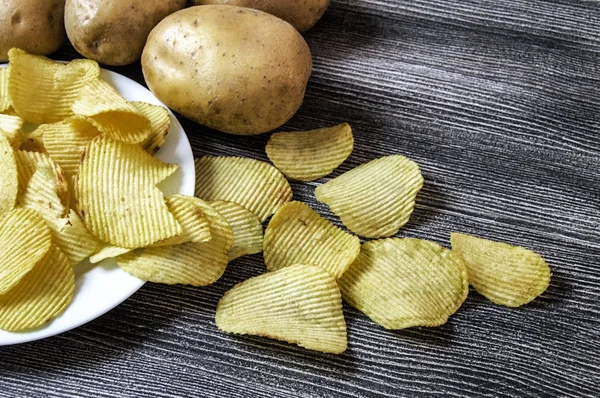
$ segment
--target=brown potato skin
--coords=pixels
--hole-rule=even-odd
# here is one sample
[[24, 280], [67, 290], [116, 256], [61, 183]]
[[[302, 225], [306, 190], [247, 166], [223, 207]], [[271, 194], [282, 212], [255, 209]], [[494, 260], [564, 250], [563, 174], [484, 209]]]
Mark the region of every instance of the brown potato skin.
[[195, 5], [207, 5], [212, 4], [231, 5], [256, 9], [263, 11], [278, 17], [293, 25], [299, 32], [304, 32], [311, 28], [322, 16], [330, 4], [330, 0], [194, 0]]
[[65, 0], [0, 0], [0, 62], [6, 62], [8, 58], [8, 51], [15, 46], [31, 53], [41, 55], [47, 55], [52, 53], [60, 47], [66, 38], [63, 20]]
[[117, 66], [130, 64], [139, 60], [148, 35], [157, 23], [170, 14], [183, 8], [187, 5], [187, 0], [67, 0], [65, 8], [65, 27], [69, 39], [77, 51], [85, 57], [106, 65]]
[[170, 15], [157, 25], [150, 35], [142, 56], [142, 68], [146, 82], [154, 94], [168, 106], [188, 118], [222, 132], [240, 135], [252, 135], [264, 133], [280, 126], [293, 116], [302, 103], [306, 86], [312, 67], [312, 59], [308, 46], [296, 29], [286, 22], [269, 14], [257, 10], [232, 6], [208, 5], [188, 8]]

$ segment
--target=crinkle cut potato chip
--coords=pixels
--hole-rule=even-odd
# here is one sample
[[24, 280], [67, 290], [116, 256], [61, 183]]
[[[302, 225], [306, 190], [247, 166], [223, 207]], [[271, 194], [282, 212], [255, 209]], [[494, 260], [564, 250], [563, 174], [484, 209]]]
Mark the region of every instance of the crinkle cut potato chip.
[[17, 208], [0, 218], [0, 298], [20, 282], [46, 254], [50, 250], [51, 242], [51, 232], [41, 216], [32, 209]]
[[281, 172], [274, 167], [264, 162], [248, 158], [232, 157], [216, 157], [207, 155], [195, 160], [196, 170], [196, 196], [204, 200], [211, 201], [221, 200], [234, 202], [240, 204], [253, 213], [263, 222], [270, 216], [284, 203], [291, 201], [293, 193], [289, 184]]
[[302, 181], [312, 181], [328, 175], [345, 161], [353, 151], [354, 141], [351, 127], [347, 122], [336, 126], [303, 132], [278, 132], [271, 135], [266, 147], [266, 153], [275, 166], [291, 179]]
[[0, 329], [11, 331], [19, 331], [43, 326], [64, 311], [71, 302], [74, 296], [75, 287], [74, 272], [66, 257], [57, 247], [52, 245], [43, 259], [12, 289], [7, 293], [0, 296]]
[[340, 354], [347, 349], [347, 338], [346, 325], [342, 310], [342, 303], [339, 290], [335, 280], [326, 272], [317, 266], [300, 264], [287, 267], [278, 271], [267, 273], [237, 284], [224, 295], [219, 302], [216, 314], [216, 324], [219, 329], [227, 333], [257, 335], [293, 343], [308, 349], [329, 353]]
[[464, 259], [468, 269], [469, 281], [475, 290], [496, 304], [511, 307], [518, 307], [530, 302], [543, 293], [549, 285], [551, 276], [550, 268], [542, 256], [529, 249], [510, 245], [505, 243], [492, 241], [460, 233], [451, 233], [452, 250]]
[[328, 272], [335, 278], [339, 278], [356, 258], [360, 250], [360, 242], [357, 237], [347, 233], [332, 224], [302, 202], [294, 201], [281, 206], [271, 220], [266, 228], [263, 246], [265, 263], [268, 270], [272, 271], [296, 264], [316, 264]]
[[233, 230], [224, 217], [215, 210], [207, 203], [199, 199], [195, 198], [196, 203], [203, 211], [210, 223], [211, 240], [201, 243], [187, 243], [171, 246], [151, 247], [144, 250], [142, 254], [138, 255], [134, 252], [127, 253], [117, 258], [117, 263], [120, 268], [138, 278], [147, 281], [166, 284], [183, 284], [197, 286], [205, 286], [213, 283], [219, 279], [225, 271], [228, 261], [228, 253], [234, 241]]
[[230, 261], [243, 256], [262, 252], [263, 242], [263, 229], [260, 220], [251, 212], [238, 203], [223, 201], [214, 201], [208, 203], [225, 218], [233, 229], [234, 237], [233, 245], [229, 251], [228, 256]]
[[86, 117], [103, 133], [115, 140], [130, 144], [135, 144], [143, 142], [149, 138], [151, 133], [150, 124], [149, 120], [140, 113], [137, 108], [128, 102], [109, 84], [103, 80], [97, 79], [89, 83], [80, 90], [79, 95], [73, 104], [72, 109], [75, 114]]
[[21, 129], [23, 126], [23, 119], [17, 116], [11, 115], [0, 114], [0, 133], [6, 136], [10, 143], [13, 148], [19, 148], [21, 141]]
[[150, 136], [143, 142], [139, 145], [150, 154], [156, 153], [166, 142], [166, 138], [170, 125], [170, 115], [165, 107], [150, 104], [142, 102], [130, 102], [138, 111], [141, 114], [149, 120], [151, 132]]
[[19, 185], [18, 172], [17, 165], [13, 149], [6, 137], [0, 134], [0, 208], [0, 219], [15, 207], [18, 193]]
[[103, 244], [98, 248], [94, 254], [90, 256], [89, 260], [91, 264], [96, 264], [107, 259], [111, 258], [115, 258], [121, 255], [128, 253], [132, 251], [132, 249], [124, 248], [112, 245], [107, 244]]
[[4, 112], [8, 111], [11, 107], [10, 98], [8, 92], [8, 86], [9, 74], [10, 68], [0, 68], [0, 112]]
[[86, 149], [81, 164], [75, 187], [78, 212], [88, 229], [101, 241], [120, 247], [134, 249], [148, 246], [159, 241], [182, 234], [182, 227], [168, 210], [162, 192], [155, 186], [178, 169], [176, 164], [166, 164], [150, 155], [137, 145], [129, 145], [101, 136], [94, 139]]
[[328, 205], [348, 229], [360, 236], [371, 238], [387, 237], [397, 233], [400, 228], [407, 223], [414, 209], [416, 196], [423, 184], [423, 178], [417, 164], [401, 155], [393, 155], [377, 159], [359, 166], [328, 182], [316, 188], [315, 193], [316, 199]]
[[99, 79], [100, 69], [96, 61], [86, 60], [76, 60], [66, 64], [57, 63], [45, 57], [29, 54], [22, 50], [14, 48], [9, 51], [10, 69], [8, 87], [8, 91], [12, 105], [17, 114], [25, 120], [36, 124], [53, 123], [71, 117], [73, 113], [71, 107], [79, 93], [80, 89], [90, 82]]
[[371, 320], [387, 329], [401, 329], [418, 326], [438, 326], [444, 324], [450, 316], [456, 312], [468, 295], [468, 279], [466, 266], [461, 258], [451, 251], [433, 242], [410, 238], [389, 238], [364, 243], [357, 259], [338, 281], [342, 296], [348, 303], [368, 316]]

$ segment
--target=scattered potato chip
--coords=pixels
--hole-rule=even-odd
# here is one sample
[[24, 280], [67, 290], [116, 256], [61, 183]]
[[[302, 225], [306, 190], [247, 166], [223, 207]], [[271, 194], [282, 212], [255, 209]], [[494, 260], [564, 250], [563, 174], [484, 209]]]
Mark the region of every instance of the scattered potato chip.
[[219, 302], [216, 314], [216, 324], [219, 329], [227, 333], [258, 335], [294, 343], [311, 350], [337, 354], [344, 352], [347, 347], [346, 325], [343, 314], [340, 293], [336, 282], [329, 274], [318, 267], [310, 265], [293, 265], [280, 270], [255, 277], [236, 285], [226, 293]]
[[351, 127], [347, 122], [333, 127], [301, 132], [280, 132], [272, 134], [266, 146], [266, 153], [275, 166], [289, 178], [301, 181], [312, 181], [328, 175], [346, 160], [352, 152], [354, 143]]
[[88, 229], [102, 241], [117, 246], [134, 249], [147, 246], [182, 233], [182, 227], [168, 210], [162, 193], [155, 185], [175, 172], [178, 166], [174, 164], [166, 164], [150, 155], [138, 146], [126, 144], [101, 136], [93, 139], [84, 153], [75, 189], [77, 200], [77, 210]]
[[0, 112], [4, 113], [11, 108], [10, 98], [8, 92], [9, 68], [0, 68]]
[[130, 102], [138, 111], [141, 114], [149, 120], [150, 124], [151, 134], [140, 146], [149, 153], [152, 154], [156, 153], [165, 143], [170, 125], [170, 115], [165, 107], [150, 104], [142, 102]]
[[19, 148], [21, 141], [21, 129], [23, 126], [23, 121], [20, 117], [11, 115], [0, 114], [0, 133], [6, 136], [10, 143], [13, 148]]
[[19, 185], [18, 172], [16, 161], [13, 149], [8, 140], [4, 135], [0, 134], [0, 208], [0, 219], [14, 208], [16, 203]]
[[115, 258], [121, 255], [128, 253], [132, 251], [132, 249], [124, 248], [108, 244], [105, 244], [100, 246], [92, 256], [90, 256], [89, 260], [91, 264], [95, 264], [110, 258]]
[[463, 258], [468, 269], [469, 281], [475, 290], [496, 304], [512, 307], [518, 307], [530, 302], [543, 293], [549, 285], [551, 274], [550, 268], [542, 256], [529, 249], [523, 248], [459, 233], [451, 233], [452, 250]]
[[282, 205], [274, 215], [266, 229], [263, 245], [265, 263], [268, 270], [272, 271], [296, 264], [314, 264], [329, 272], [335, 279], [339, 278], [356, 258], [360, 250], [360, 242], [358, 238], [341, 230], [323, 218], [307, 205], [301, 202], [296, 201]]
[[149, 138], [151, 134], [150, 123], [137, 109], [137, 108], [129, 103], [107, 82], [98, 79], [91, 82], [81, 89], [78, 97], [71, 107], [75, 114], [87, 117], [92, 124], [100, 131], [115, 140], [130, 144], [134, 144], [143, 142]]
[[8, 292], [0, 296], [0, 329], [11, 331], [17, 331], [39, 327], [44, 325], [64, 311], [73, 299], [75, 289], [74, 272], [65, 255], [56, 246], [52, 246], [40, 262], [36, 264], [30, 272], [26, 274], [18, 284]]
[[218, 280], [225, 271], [228, 261], [227, 254], [233, 243], [234, 238], [233, 231], [224, 217], [215, 210], [207, 203], [194, 197], [195, 204], [204, 212], [210, 223], [211, 240], [201, 243], [187, 243], [171, 246], [152, 247], [147, 249], [139, 256], [134, 252], [127, 253], [117, 258], [117, 264], [125, 271], [143, 280], [167, 284], [184, 284], [198, 286], [203, 286], [211, 284]]
[[263, 230], [261, 222], [253, 213], [237, 203], [224, 201], [214, 201], [209, 204], [224, 217], [233, 229], [234, 237], [233, 245], [229, 251], [228, 255], [229, 261], [231, 261], [242, 256], [261, 253], [263, 244]]
[[34, 134], [22, 134], [19, 149], [23, 151], [35, 152], [43, 154], [47, 154], [47, 152], [41, 137]]
[[365, 314], [375, 322], [387, 329], [402, 329], [417, 326], [438, 326], [446, 323], [447, 319], [458, 310], [468, 295], [468, 280], [466, 266], [460, 257], [449, 250], [433, 242], [411, 238], [389, 238], [364, 243], [356, 260], [338, 281], [342, 296], [348, 303]]
[[31, 209], [17, 208], [0, 218], [0, 298], [21, 281], [26, 274], [43, 258], [50, 249], [51, 243], [51, 232], [40, 215]]
[[414, 209], [416, 195], [423, 185], [423, 178], [417, 164], [401, 155], [393, 155], [371, 161], [345, 173], [316, 188], [315, 193], [316, 199], [328, 205], [348, 229], [360, 236], [371, 238], [387, 237], [397, 233], [400, 228], [407, 223]]
[[61, 64], [44, 57], [29, 54], [22, 50], [14, 48], [9, 51], [10, 69], [8, 87], [8, 92], [14, 109], [19, 116], [28, 121], [36, 124], [53, 123], [71, 117], [73, 113], [71, 107], [81, 88], [89, 82], [99, 78], [100, 69], [96, 62], [88, 60], [76, 60], [66, 64]]
[[270, 216], [284, 203], [292, 200], [292, 191], [290, 185], [280, 171], [267, 163], [248, 158], [203, 156], [195, 161], [196, 167], [196, 196], [204, 200], [212, 201], [219, 200], [236, 202], [252, 212], [263, 222]]

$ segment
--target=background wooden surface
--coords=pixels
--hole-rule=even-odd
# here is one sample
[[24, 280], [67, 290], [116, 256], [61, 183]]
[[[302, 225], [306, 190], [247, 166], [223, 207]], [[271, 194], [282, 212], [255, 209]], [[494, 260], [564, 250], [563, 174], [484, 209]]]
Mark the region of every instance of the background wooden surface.
[[[333, 397], [468, 396], [499, 397], [600, 396], [600, 2], [555, 0], [335, 0], [321, 22], [305, 35], [314, 55], [314, 70], [302, 109], [284, 128], [291, 130], [316, 128], [347, 121], [353, 125], [357, 149], [335, 175], [379, 156], [400, 152], [420, 163], [426, 180], [410, 223], [398, 236], [428, 238], [448, 246], [449, 232], [458, 230], [529, 247], [545, 255], [553, 271], [552, 283], [543, 297], [520, 309], [499, 308], [473, 291], [460, 311], [443, 327], [387, 332], [350, 307], [344, 307], [349, 331], [349, 350], [341, 356], [320, 354], [264, 338], [223, 335], [214, 326], [214, 312], [220, 296], [234, 284], [264, 271], [261, 254], [232, 262], [221, 281], [207, 288], [175, 287], [148, 284], [114, 311], [76, 330], [36, 343], [0, 348], [0, 397], [32, 396], [81, 397]], [[266, 160], [264, 149], [267, 136], [247, 138], [222, 135], [182, 119], [196, 154], [240, 155]], [[295, 199], [306, 201], [335, 223], [340, 224], [325, 207], [315, 201], [313, 191], [316, 184], [293, 184]], [[142, 82], [139, 64], [115, 70]], [[77, 54], [67, 45], [54, 58], [69, 59]]]

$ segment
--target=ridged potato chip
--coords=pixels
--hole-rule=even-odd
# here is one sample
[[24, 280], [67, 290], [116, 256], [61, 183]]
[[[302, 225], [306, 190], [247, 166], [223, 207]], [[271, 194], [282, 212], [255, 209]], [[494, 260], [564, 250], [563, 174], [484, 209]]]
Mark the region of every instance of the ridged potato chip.
[[19, 192], [22, 193], [27, 189], [30, 179], [36, 171], [39, 163], [40, 164], [51, 168], [55, 177], [57, 194], [65, 208], [69, 207], [70, 197], [69, 185], [63, 171], [57, 164], [53, 162], [47, 154], [22, 150], [18, 150], [14, 152], [16, 161], [19, 179]]
[[254, 159], [234, 157], [216, 157], [207, 155], [195, 160], [196, 170], [196, 196], [204, 200], [211, 201], [221, 200], [234, 202], [240, 204], [253, 213], [263, 222], [277, 210], [282, 204], [291, 200], [293, 195], [290, 185], [280, 171], [268, 164]]
[[51, 232], [41, 216], [36, 212], [30, 209], [17, 208], [0, 218], [0, 297], [9, 291], [23, 279], [46, 254], [50, 250], [51, 242]]
[[257, 335], [293, 343], [308, 349], [329, 353], [340, 354], [347, 349], [347, 338], [346, 325], [342, 309], [342, 301], [336, 281], [326, 272], [316, 266], [300, 264], [287, 267], [283, 269], [258, 276], [238, 284], [228, 291], [219, 302], [216, 314], [216, 324], [219, 329], [227, 333]]
[[347, 122], [337, 126], [302, 132], [278, 132], [271, 135], [266, 147], [266, 153], [275, 166], [291, 179], [302, 181], [312, 181], [328, 175], [346, 160], [352, 152], [354, 143], [351, 127]]
[[229, 251], [228, 255], [229, 261], [231, 261], [242, 256], [261, 253], [263, 244], [263, 229], [260, 220], [251, 212], [241, 205], [233, 202], [221, 201], [214, 201], [208, 203], [225, 218], [233, 229], [234, 237], [233, 245]]
[[115, 258], [121, 255], [131, 252], [134, 249], [124, 248], [108, 244], [103, 244], [98, 248], [94, 254], [90, 256], [89, 260], [91, 264], [95, 264], [110, 258]]
[[90, 82], [99, 79], [100, 68], [96, 62], [88, 60], [76, 60], [66, 64], [61, 64], [44, 57], [29, 54], [22, 50], [14, 48], [9, 51], [10, 69], [8, 87], [8, 91], [12, 105], [17, 114], [24, 119], [35, 124], [52, 123], [71, 117], [73, 113], [71, 107], [79, 93], [80, 89]]
[[75, 289], [74, 272], [65, 255], [55, 246], [51, 246], [47, 253], [39, 263], [26, 275], [22, 279], [15, 287], [8, 292], [0, 296], [0, 329], [11, 331], [19, 331], [39, 327], [45, 325], [65, 310], [73, 298]]
[[88, 229], [102, 241], [120, 247], [133, 249], [147, 246], [182, 233], [182, 227], [168, 210], [162, 193], [155, 185], [175, 172], [178, 166], [174, 164], [166, 164], [150, 155], [137, 145], [128, 145], [102, 136], [94, 139], [86, 149], [80, 167], [75, 188], [78, 212]]
[[433, 242], [410, 238], [389, 238], [364, 243], [357, 259], [338, 281], [342, 296], [348, 303], [365, 314], [375, 322], [387, 329], [401, 329], [418, 326], [438, 326], [446, 323], [447, 319], [458, 310], [468, 295], [468, 280], [466, 266], [461, 258], [451, 251]]
[[17, 116], [2, 114], [0, 114], [0, 133], [4, 135], [8, 140], [13, 148], [19, 148], [21, 143], [21, 129], [23, 126], [23, 119]]
[[143, 142], [149, 138], [151, 134], [150, 123], [137, 109], [123, 98], [111, 85], [104, 81], [99, 79], [91, 82], [81, 89], [77, 98], [73, 104], [72, 109], [75, 114], [87, 117], [100, 131], [115, 140], [130, 144], [134, 144]]
[[263, 246], [265, 265], [270, 272], [295, 264], [314, 264], [329, 272], [335, 279], [339, 278], [356, 258], [360, 250], [360, 242], [358, 238], [345, 232], [332, 224], [302, 202], [295, 201], [285, 204], [279, 208], [269, 223], [265, 231]]
[[4, 113], [11, 108], [10, 98], [8, 92], [8, 88], [9, 74], [10, 68], [0, 68], [0, 112]]
[[523, 247], [512, 246], [505, 243], [492, 241], [460, 233], [451, 233], [452, 250], [464, 259], [468, 269], [469, 281], [475, 290], [491, 301], [497, 304], [510, 307], [518, 307], [530, 302], [543, 293], [549, 285], [551, 276], [550, 268], [541, 255]]
[[234, 241], [233, 231], [224, 217], [215, 210], [207, 203], [199, 199], [194, 198], [198, 207], [200, 207], [210, 222], [210, 231], [212, 239], [203, 243], [187, 243], [171, 246], [152, 247], [146, 249], [139, 257], [134, 251], [117, 257], [117, 264], [125, 271], [140, 279], [153, 282], [167, 284], [182, 284], [198, 286], [205, 286], [213, 283], [221, 277], [225, 270], [228, 262], [228, 253]]
[[19, 181], [17, 165], [13, 149], [8, 140], [4, 135], [0, 134], [0, 215], [0, 219], [15, 207], [19, 188]]
[[331, 209], [341, 220], [347, 228], [358, 235], [368, 238], [377, 238], [390, 236], [398, 232], [401, 227], [407, 223], [414, 209], [416, 196], [423, 184], [423, 178], [417, 164], [401, 155], [393, 155], [371, 161], [345, 173], [316, 188], [315, 193], [316, 199], [328, 205]]
[[151, 132], [150, 136], [139, 145], [149, 153], [152, 154], [156, 153], [165, 143], [170, 125], [170, 116], [166, 108], [163, 107], [142, 102], [130, 102], [138, 111], [141, 114], [149, 120]]

